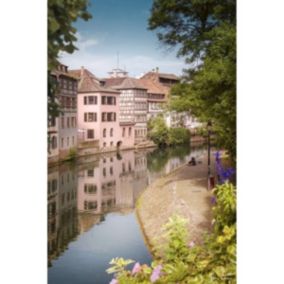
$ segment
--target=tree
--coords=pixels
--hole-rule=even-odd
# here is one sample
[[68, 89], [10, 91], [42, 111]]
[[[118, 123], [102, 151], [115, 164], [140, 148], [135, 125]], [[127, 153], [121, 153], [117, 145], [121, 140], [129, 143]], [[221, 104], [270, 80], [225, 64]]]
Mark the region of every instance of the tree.
[[55, 98], [56, 88], [56, 84], [52, 78], [51, 71], [57, 67], [58, 63], [58, 57], [59, 53], [63, 51], [69, 53], [73, 53], [77, 49], [74, 44], [77, 39], [75, 35], [77, 30], [73, 25], [74, 22], [80, 18], [87, 21], [92, 17], [87, 10], [88, 4], [88, 0], [48, 0], [48, 113], [50, 117], [58, 116], [59, 112], [58, 104], [56, 102]]
[[150, 119], [150, 121], [148, 123], [148, 135], [150, 139], [154, 141], [154, 143], [155, 143], [160, 146], [165, 146], [167, 142], [168, 134], [168, 129], [165, 122], [163, 117], [161, 116], [157, 116], [156, 118]]
[[149, 21], [149, 28], [153, 30], [158, 28], [158, 38], [165, 44], [171, 46], [178, 46], [178, 56], [184, 56], [187, 63], [191, 63], [185, 72], [184, 81], [172, 89], [171, 95], [170, 108], [179, 111], [190, 110], [202, 122], [212, 121], [219, 145], [224, 146], [231, 154], [234, 159], [236, 152], [236, 35], [236, 0], [181, 0], [177, 1], [169, 0], [164, 1], [160, 0], [154, 0], [152, 11]]

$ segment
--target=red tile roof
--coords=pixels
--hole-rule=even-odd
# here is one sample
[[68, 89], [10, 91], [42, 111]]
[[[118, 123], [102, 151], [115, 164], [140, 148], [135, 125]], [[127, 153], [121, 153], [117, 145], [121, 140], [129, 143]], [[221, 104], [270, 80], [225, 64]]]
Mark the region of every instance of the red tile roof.
[[113, 89], [104, 87], [100, 85], [100, 80], [93, 74], [88, 70], [84, 68], [85, 69], [77, 70], [70, 70], [69, 73], [76, 77], [80, 79], [78, 86], [78, 91], [79, 93], [88, 92], [102, 92], [119, 93], [118, 91]]

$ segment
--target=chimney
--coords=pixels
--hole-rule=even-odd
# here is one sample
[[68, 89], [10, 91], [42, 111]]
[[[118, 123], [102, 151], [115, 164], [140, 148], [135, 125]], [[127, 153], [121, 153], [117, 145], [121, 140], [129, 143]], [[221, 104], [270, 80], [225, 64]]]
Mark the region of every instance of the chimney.
[[84, 73], [84, 66], [81, 66], [81, 70], [80, 77], [83, 77]]

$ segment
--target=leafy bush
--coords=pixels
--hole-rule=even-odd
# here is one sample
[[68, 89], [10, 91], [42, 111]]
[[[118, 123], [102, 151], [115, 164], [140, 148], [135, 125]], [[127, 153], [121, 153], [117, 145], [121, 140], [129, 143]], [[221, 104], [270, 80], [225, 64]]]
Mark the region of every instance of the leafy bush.
[[165, 255], [160, 261], [153, 261], [152, 266], [142, 265], [136, 263], [133, 267], [132, 271], [128, 271], [126, 267], [132, 260], [113, 259], [110, 263], [114, 266], [107, 271], [110, 273], [115, 273], [115, 279], [112, 280], [111, 284], [142, 283], [153, 283], [160, 284], [177, 283], [200, 284], [236, 284], [236, 188], [231, 184], [227, 182], [217, 186], [213, 191], [213, 197], [215, 205], [213, 209], [214, 216], [213, 223], [213, 232], [205, 238], [202, 245], [196, 245], [193, 240], [188, 244], [188, 238], [186, 225], [187, 220], [179, 216], [173, 216], [164, 227], [166, 233], [161, 237], [166, 237], [168, 241], [165, 247]]
[[190, 133], [188, 129], [184, 128], [170, 128], [168, 132], [168, 140], [167, 144], [171, 146], [173, 146], [175, 145], [189, 143], [190, 139]]
[[163, 117], [159, 116], [158, 117], [151, 119], [148, 124], [148, 137], [155, 143], [160, 146], [166, 145], [166, 142], [168, 138], [168, 129], [164, 120]]
[[67, 158], [67, 160], [74, 160], [77, 156], [77, 152], [75, 148], [71, 148], [69, 151]]
[[190, 133], [188, 129], [182, 127], [174, 128], [169, 128], [167, 127], [163, 117], [159, 116], [157, 117], [149, 120], [148, 125], [148, 137], [155, 143], [159, 146], [172, 146], [182, 144], [189, 143], [190, 137]]

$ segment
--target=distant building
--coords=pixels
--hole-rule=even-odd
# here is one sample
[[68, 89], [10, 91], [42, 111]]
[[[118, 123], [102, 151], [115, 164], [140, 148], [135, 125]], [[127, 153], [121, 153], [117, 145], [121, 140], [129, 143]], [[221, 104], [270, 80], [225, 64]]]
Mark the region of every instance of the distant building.
[[164, 73], [160, 73], [159, 68], [155, 68], [157, 69], [143, 75], [140, 79], [147, 88], [148, 96], [148, 119], [155, 116], [160, 113], [164, 113], [164, 118], [167, 126], [171, 128], [174, 127], [184, 127], [190, 129], [194, 129], [199, 127], [202, 125], [188, 112], [182, 112], [180, 113], [173, 111], [164, 112], [163, 107], [168, 100], [171, 88], [176, 84], [180, 82], [180, 78], [173, 74]]
[[147, 115], [147, 120], [148, 120], [155, 117], [159, 114], [163, 113], [165, 107], [166, 101], [166, 93], [164, 89], [161, 85], [156, 83], [149, 79], [139, 79], [139, 80], [147, 90], [147, 100], [148, 104]]
[[57, 69], [52, 72], [52, 76], [57, 84], [58, 90], [56, 94], [56, 101], [59, 105], [60, 111], [59, 117], [53, 118], [49, 116], [48, 127], [48, 161], [50, 162], [55, 161], [66, 158], [72, 148], [76, 149], [77, 145], [77, 82], [77, 78], [69, 74], [67, 66], [59, 64]]
[[117, 78], [126, 77], [128, 76], [128, 72], [122, 69], [118, 68], [114, 68], [112, 71], [108, 72], [109, 76], [112, 78]]
[[142, 85], [139, 79], [138, 79], [128, 77], [123, 80], [121, 84], [112, 87], [121, 92], [119, 101], [120, 105], [120, 110], [119, 119], [122, 124], [130, 123], [134, 123], [135, 139], [135, 144], [139, 144], [139, 143], [147, 140], [147, 112], [148, 108], [147, 101], [147, 88]]

